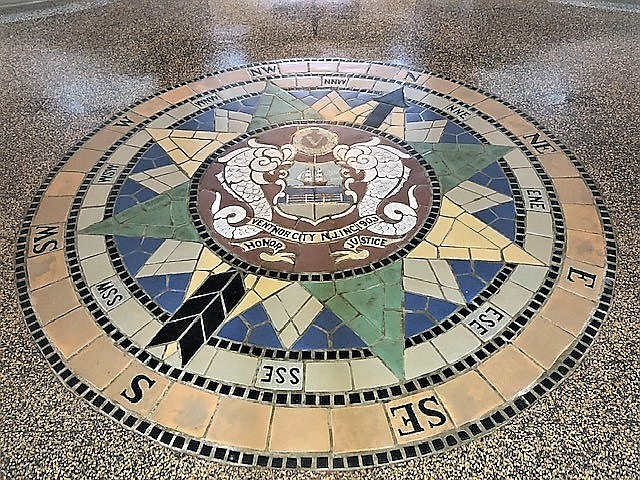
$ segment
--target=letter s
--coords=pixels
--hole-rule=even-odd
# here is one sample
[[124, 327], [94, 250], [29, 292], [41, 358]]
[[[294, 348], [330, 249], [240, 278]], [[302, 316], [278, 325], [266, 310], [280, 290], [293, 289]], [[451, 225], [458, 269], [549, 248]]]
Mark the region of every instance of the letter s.
[[143, 374], [139, 374], [134, 377], [131, 381], [130, 387], [134, 394], [128, 395], [126, 388], [119, 394], [130, 402], [135, 404], [141, 401], [144, 395], [143, 391], [141, 387], [140, 383], [143, 382], [147, 384], [147, 388], [151, 388], [156, 382]]

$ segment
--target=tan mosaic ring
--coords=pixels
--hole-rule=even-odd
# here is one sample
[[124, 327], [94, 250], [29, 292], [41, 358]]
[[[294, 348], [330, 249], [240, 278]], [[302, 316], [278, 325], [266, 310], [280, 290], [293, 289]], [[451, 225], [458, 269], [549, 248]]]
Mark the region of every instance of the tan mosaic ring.
[[[435, 74], [388, 64], [329, 59], [280, 61], [235, 68], [180, 85], [140, 102], [122, 112], [80, 142], [50, 175], [27, 213], [18, 244], [16, 281], [29, 329], [59, 378], [93, 407], [133, 430], [180, 451], [231, 463], [279, 468], [340, 469], [385, 464], [440, 451], [489, 432], [535, 402], [568, 374], [589, 347], [606, 315], [613, 289], [615, 248], [609, 217], [592, 181], [565, 147], [523, 113], [488, 94]], [[244, 223], [229, 221], [224, 208], [252, 213]], [[481, 279], [481, 266], [494, 272]], [[267, 171], [265, 158], [278, 165]], [[375, 211], [366, 206], [379, 197]]]

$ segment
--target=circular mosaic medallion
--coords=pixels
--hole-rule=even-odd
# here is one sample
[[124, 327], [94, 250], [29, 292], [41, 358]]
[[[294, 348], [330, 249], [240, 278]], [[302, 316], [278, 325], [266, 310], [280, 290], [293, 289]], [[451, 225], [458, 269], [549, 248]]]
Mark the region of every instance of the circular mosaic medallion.
[[610, 304], [615, 268], [615, 247], [608, 216], [595, 187], [567, 149], [531, 119], [492, 96], [435, 74], [393, 65], [329, 59], [277, 61], [232, 69], [189, 82], [141, 101], [117, 115], [78, 144], [45, 182], [27, 215], [18, 244], [17, 283], [28, 326], [44, 355], [63, 382], [91, 405], [128, 428], [175, 449], [223, 462], [279, 468], [343, 469], [385, 464], [438, 452], [487, 433], [536, 401], [568, 374], [592, 343]]

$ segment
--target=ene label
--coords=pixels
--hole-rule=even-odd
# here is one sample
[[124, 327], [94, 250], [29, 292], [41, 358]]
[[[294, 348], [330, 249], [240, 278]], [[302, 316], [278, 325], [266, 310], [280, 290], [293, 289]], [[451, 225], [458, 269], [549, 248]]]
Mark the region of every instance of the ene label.
[[494, 305], [487, 303], [465, 318], [464, 322], [474, 334], [482, 340], [487, 340], [511, 320], [509, 315]]
[[549, 212], [550, 210], [546, 194], [540, 189], [534, 188], [525, 188], [525, 197], [527, 210], [545, 212]]
[[303, 386], [303, 363], [282, 362], [269, 360], [263, 360], [258, 373], [256, 385], [258, 387], [268, 388], [278, 390], [302, 390]]

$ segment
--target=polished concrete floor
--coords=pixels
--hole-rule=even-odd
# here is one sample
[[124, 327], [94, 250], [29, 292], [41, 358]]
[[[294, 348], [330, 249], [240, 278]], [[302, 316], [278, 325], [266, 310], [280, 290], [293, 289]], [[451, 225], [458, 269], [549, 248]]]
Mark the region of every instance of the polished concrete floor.
[[[0, 136], [2, 214], [0, 218], [1, 283], [0, 362], [0, 478], [394, 478], [549, 478], [636, 478], [640, 457], [636, 439], [640, 431], [639, 368], [638, 233], [640, 226], [640, 60], [640, 15], [636, 3], [519, 1], [242, 1], [234, 2], [82, 2], [0, 10]], [[394, 466], [347, 473], [276, 472], [218, 465], [175, 453], [127, 431], [90, 409], [61, 385], [41, 357], [27, 331], [14, 287], [14, 243], [23, 215], [38, 186], [68, 148], [120, 108], [161, 89], [219, 69], [245, 63], [292, 57], [338, 57], [390, 61], [432, 70], [496, 93], [550, 128], [581, 160], [607, 200], [618, 243], [618, 268], [614, 304], [596, 343], [570, 378], [511, 423], [481, 439], [439, 455]]]

